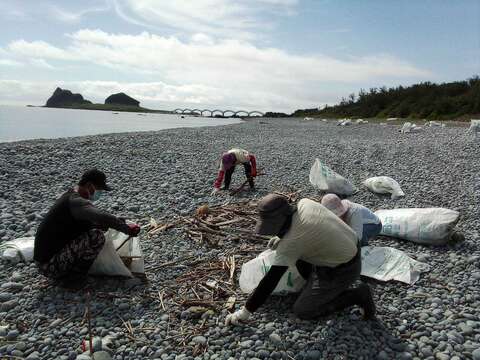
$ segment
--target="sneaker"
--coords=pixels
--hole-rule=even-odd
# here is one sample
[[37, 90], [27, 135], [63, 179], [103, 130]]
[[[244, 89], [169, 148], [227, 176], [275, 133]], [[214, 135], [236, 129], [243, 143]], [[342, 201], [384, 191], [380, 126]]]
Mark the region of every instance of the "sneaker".
[[362, 308], [364, 313], [364, 320], [370, 320], [375, 318], [376, 309], [372, 294], [370, 287], [367, 284], [363, 283], [358, 287], [359, 299], [359, 304]]

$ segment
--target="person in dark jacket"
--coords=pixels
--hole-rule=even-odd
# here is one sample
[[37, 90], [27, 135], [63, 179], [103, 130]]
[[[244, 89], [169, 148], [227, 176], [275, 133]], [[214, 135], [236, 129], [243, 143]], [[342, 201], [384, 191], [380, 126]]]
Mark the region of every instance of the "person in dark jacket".
[[40, 273], [51, 279], [59, 280], [67, 287], [79, 287], [86, 282], [88, 270], [103, 247], [105, 240], [104, 231], [112, 228], [133, 237], [138, 235], [140, 228], [137, 224], [126, 224], [125, 220], [112, 215], [95, 207], [92, 202], [98, 200], [104, 191], [110, 191], [111, 187], [106, 182], [106, 176], [103, 172], [96, 169], [90, 169], [83, 174], [77, 186], [59, 197], [43, 219], [36, 232], [34, 248], [34, 260]]

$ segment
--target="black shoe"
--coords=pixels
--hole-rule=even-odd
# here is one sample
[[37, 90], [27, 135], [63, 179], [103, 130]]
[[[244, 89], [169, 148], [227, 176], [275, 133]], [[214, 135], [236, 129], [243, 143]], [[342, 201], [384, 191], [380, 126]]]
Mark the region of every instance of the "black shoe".
[[358, 300], [357, 304], [363, 309], [364, 313], [364, 320], [370, 320], [375, 318], [376, 309], [372, 294], [370, 287], [366, 283], [362, 283], [356, 290], [358, 294]]

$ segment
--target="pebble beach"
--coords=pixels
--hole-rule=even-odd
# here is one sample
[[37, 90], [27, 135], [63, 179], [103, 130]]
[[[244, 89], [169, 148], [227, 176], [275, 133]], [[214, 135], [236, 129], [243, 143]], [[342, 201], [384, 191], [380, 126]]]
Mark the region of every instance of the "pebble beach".
[[[378, 321], [364, 321], [356, 308], [313, 321], [297, 319], [291, 309], [295, 296], [272, 296], [244, 327], [225, 327], [226, 309], [193, 314], [193, 310], [170, 303], [162, 305], [158, 294], [174, 286], [175, 279], [191, 269], [184, 262], [174, 263], [179, 258], [219, 258], [226, 248], [233, 249], [241, 244], [227, 243], [222, 247], [209, 247], [194, 242], [176, 228], [141, 239], [148, 283], [135, 279], [93, 279], [91, 297], [93, 355], [81, 348], [81, 341], [89, 337], [85, 316], [85, 292], [71, 292], [54, 286], [38, 273], [34, 264], [0, 262], [0, 359], [168, 359], [298, 359], [424, 359], [441, 360], [480, 359], [480, 142], [463, 127], [432, 127], [418, 133], [400, 134], [398, 125], [363, 124], [340, 127], [333, 122], [269, 119], [263, 118], [225, 126], [171, 129], [153, 132], [111, 134], [70, 138], [0, 143], [0, 243], [19, 237], [34, 236], [36, 228], [56, 198], [76, 183], [85, 169], [96, 167], [104, 171], [114, 191], [97, 202], [99, 207], [146, 226], [151, 218], [163, 223], [176, 216], [191, 216], [199, 206], [261, 198], [272, 191], [299, 192], [301, 196], [319, 196], [309, 181], [309, 171], [316, 157], [359, 187], [359, 191], [349, 199], [375, 210], [411, 207], [443, 207], [459, 211], [462, 215], [457, 227], [465, 236], [465, 242], [451, 246], [431, 247], [380, 236], [370, 245], [395, 247], [432, 267], [414, 284], [372, 282], [378, 314]], [[256, 191], [245, 191], [233, 198], [226, 194], [210, 197], [221, 153], [233, 147], [241, 147], [255, 154], [266, 175], [256, 178]], [[381, 175], [393, 177], [405, 191], [405, 197], [397, 200], [370, 192], [360, 184], [367, 178]], [[174, 338], [193, 326], [202, 330], [179, 344]], [[243, 168], [236, 168], [231, 187], [237, 187], [244, 182]], [[153, 272], [155, 265], [174, 262]], [[125, 322], [130, 324], [132, 332], [126, 331]]]

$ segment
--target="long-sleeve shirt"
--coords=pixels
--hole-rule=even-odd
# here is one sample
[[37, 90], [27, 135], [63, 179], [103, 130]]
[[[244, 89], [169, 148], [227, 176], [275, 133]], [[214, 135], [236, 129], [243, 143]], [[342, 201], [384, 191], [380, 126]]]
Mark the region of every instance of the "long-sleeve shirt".
[[299, 259], [305, 263], [317, 266], [335, 267], [348, 262], [356, 256], [358, 249], [358, 239], [352, 229], [339, 218], [320, 204], [308, 199], [303, 199], [298, 202], [297, 212], [293, 215], [290, 229], [276, 244], [275, 250], [276, 254], [274, 263], [247, 301], [245, 306], [248, 311], [253, 312], [264, 303], [273, 291], [289, 266], [296, 266]]
[[39, 226], [36, 233], [34, 248], [34, 260], [43, 263], [49, 261], [51, 257], [61, 250], [65, 246], [76, 238], [82, 233], [86, 232], [94, 228], [106, 229], [113, 228], [124, 233], [129, 233], [129, 228], [125, 221], [95, 207], [90, 201], [83, 198], [75, 191], [69, 190], [60, 197], [51, 208]]
[[369, 209], [362, 205], [349, 201], [349, 208], [346, 214], [345, 218], [345, 222], [354, 230], [357, 235], [358, 239], [362, 239], [363, 233], [363, 228], [364, 224], [379, 224], [380, 220], [376, 214]]

